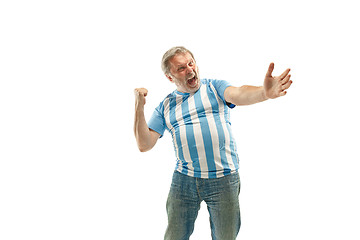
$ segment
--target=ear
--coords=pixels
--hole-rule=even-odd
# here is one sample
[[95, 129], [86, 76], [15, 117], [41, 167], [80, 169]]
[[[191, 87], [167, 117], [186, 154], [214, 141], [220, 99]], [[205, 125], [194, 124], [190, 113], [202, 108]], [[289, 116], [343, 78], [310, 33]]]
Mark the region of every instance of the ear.
[[168, 81], [173, 82], [173, 80], [171, 76], [167, 75], [165, 76], [170, 80]]

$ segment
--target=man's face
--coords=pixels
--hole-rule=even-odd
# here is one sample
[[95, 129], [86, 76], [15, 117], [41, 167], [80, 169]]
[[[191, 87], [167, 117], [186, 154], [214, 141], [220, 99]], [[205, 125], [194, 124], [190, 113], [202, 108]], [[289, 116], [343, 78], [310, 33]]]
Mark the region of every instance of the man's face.
[[169, 62], [171, 67], [170, 69], [171, 75], [167, 75], [167, 78], [177, 86], [177, 90], [184, 93], [193, 93], [197, 91], [200, 87], [200, 81], [198, 72], [198, 68], [195, 62], [190, 53], [181, 53], [174, 56]]

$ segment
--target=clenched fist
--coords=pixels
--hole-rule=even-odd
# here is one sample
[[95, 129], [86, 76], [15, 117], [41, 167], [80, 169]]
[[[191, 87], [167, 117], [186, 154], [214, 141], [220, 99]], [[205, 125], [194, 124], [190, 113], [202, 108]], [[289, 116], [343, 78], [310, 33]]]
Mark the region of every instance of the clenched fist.
[[147, 96], [148, 90], [145, 88], [136, 88], [134, 91], [135, 97], [135, 101], [136, 107], [140, 107], [139, 106], [143, 107], [145, 105], [146, 101], [145, 97]]

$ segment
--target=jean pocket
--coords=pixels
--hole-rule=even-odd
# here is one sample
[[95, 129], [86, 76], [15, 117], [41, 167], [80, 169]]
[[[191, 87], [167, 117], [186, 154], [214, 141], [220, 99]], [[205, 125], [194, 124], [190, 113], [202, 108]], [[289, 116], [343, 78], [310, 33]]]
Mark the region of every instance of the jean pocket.
[[231, 174], [229, 178], [229, 184], [231, 188], [235, 190], [235, 188], [238, 192], [238, 194], [240, 193], [240, 189], [241, 185], [240, 178], [239, 174], [237, 172], [232, 174]]

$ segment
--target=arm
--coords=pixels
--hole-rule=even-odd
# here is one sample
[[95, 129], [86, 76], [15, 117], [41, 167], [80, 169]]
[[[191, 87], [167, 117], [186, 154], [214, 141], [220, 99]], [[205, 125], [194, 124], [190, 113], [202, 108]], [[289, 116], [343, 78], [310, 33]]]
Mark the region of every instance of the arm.
[[266, 74], [263, 86], [259, 87], [252, 86], [230, 87], [226, 88], [224, 94], [225, 100], [236, 105], [248, 105], [253, 104], [267, 100], [271, 98], [272, 99], [283, 96], [287, 93], [286, 90], [291, 86], [292, 82], [290, 79], [291, 75], [289, 73], [290, 69], [285, 70], [280, 76], [271, 76], [274, 68], [274, 63], [271, 63]]
[[160, 134], [148, 128], [148, 126], [145, 119], [144, 110], [144, 106], [146, 102], [145, 98], [147, 95], [147, 89], [143, 88], [138, 88], [134, 90], [135, 96], [135, 109], [134, 128], [134, 132], [138, 147], [141, 152], [145, 152], [153, 148], [160, 136]]
[[224, 95], [226, 102], [232, 103], [238, 106], [243, 105], [248, 105], [253, 104], [264, 101], [268, 99], [265, 94], [264, 87], [260, 87], [244, 85], [245, 86], [237, 87], [233, 87], [231, 86], [225, 89]]

